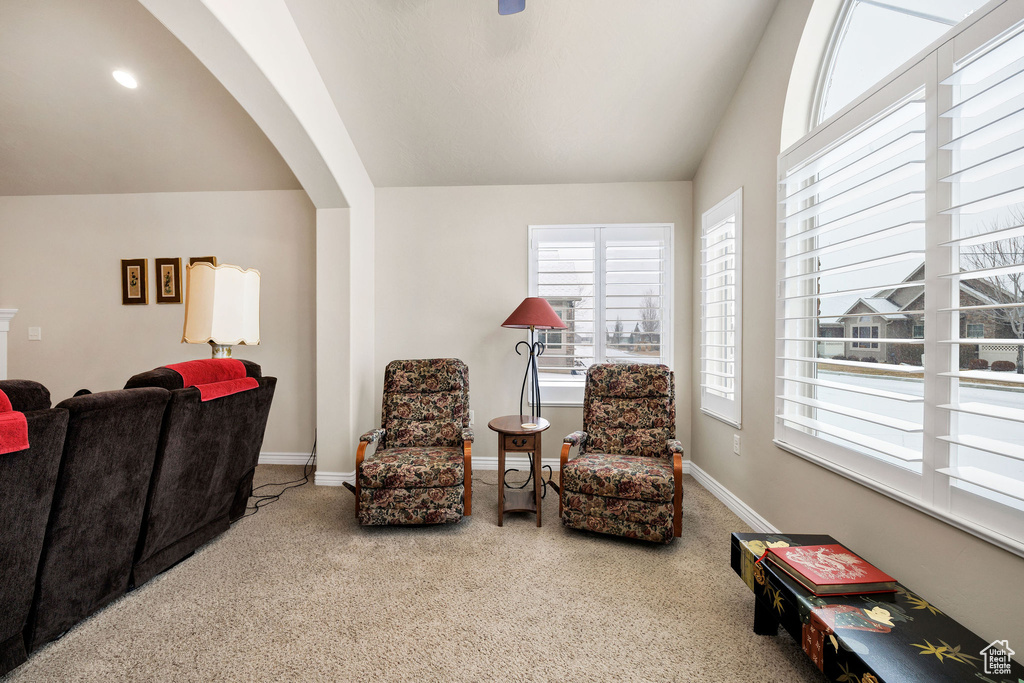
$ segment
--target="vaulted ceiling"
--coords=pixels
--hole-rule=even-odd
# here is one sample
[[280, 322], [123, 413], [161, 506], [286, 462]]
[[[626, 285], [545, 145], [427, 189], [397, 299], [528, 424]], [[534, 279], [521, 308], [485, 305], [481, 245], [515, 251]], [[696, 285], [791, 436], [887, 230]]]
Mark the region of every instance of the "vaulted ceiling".
[[[675, 180], [691, 178], [773, 12], [775, 0], [531, 0], [524, 13], [501, 17], [494, 0], [285, 0], [375, 186], [560, 183]], [[297, 188], [296, 179], [255, 123], [199, 61], [134, 0], [2, 0], [0, 14], [0, 195], [103, 193]], [[139, 89], [127, 91], [110, 77], [115, 68], [126, 68], [139, 78]]]
[[375, 186], [560, 183], [673, 180], [691, 178], [777, 4], [769, 0], [530, 0], [522, 13], [499, 17], [496, 0], [285, 0]]
[[[136, 0], [0, 0], [0, 195], [83, 194], [300, 188], [293, 174], [259, 128], [210, 72]], [[134, 91], [122, 87], [110, 76], [116, 68], [132, 72], [140, 84]]]

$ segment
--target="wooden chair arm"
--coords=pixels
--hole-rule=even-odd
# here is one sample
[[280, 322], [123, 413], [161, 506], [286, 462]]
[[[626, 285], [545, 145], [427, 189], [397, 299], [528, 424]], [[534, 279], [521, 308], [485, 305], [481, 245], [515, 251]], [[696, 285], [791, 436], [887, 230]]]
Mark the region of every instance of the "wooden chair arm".
[[561, 519], [563, 509], [564, 481], [562, 478], [562, 473], [564, 472], [568, 457], [572, 444], [568, 443], [563, 443], [563, 445], [560, 456], [560, 466], [559, 495], [559, 514]]
[[361, 441], [358, 447], [356, 456], [355, 479], [355, 514], [358, 519], [360, 504], [361, 490], [360, 481], [360, 474], [361, 466], [365, 457], [365, 452], [370, 442], [365, 441]]
[[464, 451], [464, 516], [471, 516], [472, 484], [472, 474], [471, 453], [472, 441], [464, 441], [463, 447]]
[[683, 495], [682, 486], [682, 453], [673, 453], [674, 494], [673, 534], [676, 538], [681, 536], [682, 515], [682, 499]]

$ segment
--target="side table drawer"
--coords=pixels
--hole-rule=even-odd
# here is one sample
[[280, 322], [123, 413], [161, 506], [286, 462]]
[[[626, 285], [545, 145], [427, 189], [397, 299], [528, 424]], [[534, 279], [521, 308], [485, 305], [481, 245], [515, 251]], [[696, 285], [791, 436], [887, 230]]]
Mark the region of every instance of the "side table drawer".
[[531, 452], [535, 451], [535, 435], [509, 435], [507, 434], [503, 436], [504, 442], [504, 447], [506, 451], [512, 451]]

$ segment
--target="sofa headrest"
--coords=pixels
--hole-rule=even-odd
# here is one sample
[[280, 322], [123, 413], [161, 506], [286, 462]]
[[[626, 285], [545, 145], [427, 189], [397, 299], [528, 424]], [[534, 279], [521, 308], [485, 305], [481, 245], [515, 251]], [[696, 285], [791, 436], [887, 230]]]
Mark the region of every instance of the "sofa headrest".
[[51, 398], [48, 389], [38, 382], [27, 380], [0, 380], [0, 390], [9, 398], [13, 410], [23, 412], [49, 409], [51, 405]]
[[[129, 389], [143, 387], [159, 387], [172, 391], [184, 388], [182, 375], [165, 366], [135, 375], [127, 381], [124, 388]], [[262, 379], [261, 366], [251, 361], [237, 359], [244, 365], [247, 377]]]
[[170, 392], [162, 388], [149, 387], [99, 392], [67, 399], [59, 403], [56, 407], [67, 409], [73, 421], [77, 415], [95, 411], [130, 411], [141, 406], [153, 403], [161, 403], [166, 404], [170, 398]]

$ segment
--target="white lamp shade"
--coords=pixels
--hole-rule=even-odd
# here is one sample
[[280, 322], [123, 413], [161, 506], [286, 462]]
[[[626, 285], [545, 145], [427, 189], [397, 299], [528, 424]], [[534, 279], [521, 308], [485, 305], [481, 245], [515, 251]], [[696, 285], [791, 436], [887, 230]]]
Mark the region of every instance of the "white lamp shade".
[[187, 277], [184, 326], [182, 343], [213, 343], [223, 345], [260, 344], [259, 321], [260, 272], [255, 269], [243, 269], [238, 266], [227, 264], [215, 266], [205, 262], [198, 262], [186, 268]]

